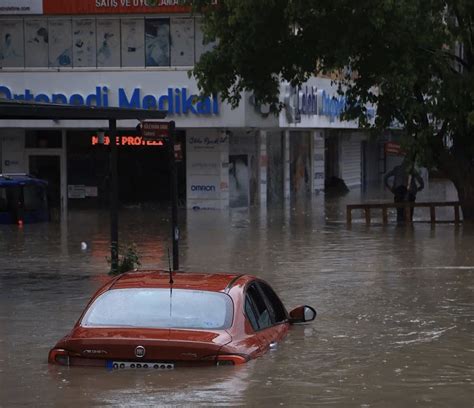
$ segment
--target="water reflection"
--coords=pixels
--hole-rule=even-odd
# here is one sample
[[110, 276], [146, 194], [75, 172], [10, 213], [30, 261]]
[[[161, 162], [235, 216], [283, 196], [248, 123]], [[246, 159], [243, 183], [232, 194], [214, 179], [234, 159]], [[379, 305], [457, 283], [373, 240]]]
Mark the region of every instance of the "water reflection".
[[[112, 406], [174, 406], [178, 405], [219, 406], [373, 406], [396, 407], [415, 406], [471, 406], [474, 373], [474, 308], [472, 298], [474, 287], [474, 229], [470, 226], [416, 224], [410, 227], [372, 225], [355, 222], [350, 230], [344, 224], [344, 205], [359, 198], [353, 196], [335, 200], [317, 196], [310, 205], [289, 205], [274, 209], [224, 212], [196, 211], [182, 214], [181, 264], [184, 270], [251, 272], [268, 280], [281, 295], [288, 308], [306, 303], [315, 306], [319, 313], [314, 325], [295, 327], [277, 349], [243, 367], [210, 369], [182, 369], [171, 372], [109, 372], [98, 369], [48, 367], [46, 360], [49, 347], [71, 328], [90, 296], [106, 279], [108, 247], [108, 213], [71, 212], [67, 224], [26, 225], [22, 230], [12, 226], [0, 226], [0, 406], [23, 405]], [[168, 266], [167, 249], [170, 245], [168, 213], [161, 211], [130, 209], [120, 215], [121, 241], [138, 243], [144, 268]], [[88, 242], [88, 250], [81, 250], [81, 241]]]

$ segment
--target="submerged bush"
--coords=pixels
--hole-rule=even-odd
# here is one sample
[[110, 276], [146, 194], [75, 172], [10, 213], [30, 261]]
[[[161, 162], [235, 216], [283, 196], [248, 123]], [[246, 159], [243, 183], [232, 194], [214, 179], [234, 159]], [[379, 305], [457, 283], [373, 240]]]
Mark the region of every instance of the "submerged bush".
[[[132, 271], [136, 271], [141, 264], [139, 257], [139, 252], [138, 252], [136, 244], [130, 244], [119, 248], [118, 261], [117, 271], [114, 271], [110, 268], [109, 275], [117, 275]], [[111, 266], [111, 258], [107, 257], [107, 261]]]

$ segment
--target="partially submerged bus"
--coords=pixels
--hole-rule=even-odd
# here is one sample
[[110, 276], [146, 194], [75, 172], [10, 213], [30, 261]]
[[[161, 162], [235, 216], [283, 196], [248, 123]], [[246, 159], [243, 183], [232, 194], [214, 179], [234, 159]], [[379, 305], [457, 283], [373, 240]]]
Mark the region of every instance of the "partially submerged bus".
[[0, 174], [0, 224], [19, 224], [49, 221], [49, 215], [47, 193], [47, 189], [48, 183], [45, 181], [26, 174]]

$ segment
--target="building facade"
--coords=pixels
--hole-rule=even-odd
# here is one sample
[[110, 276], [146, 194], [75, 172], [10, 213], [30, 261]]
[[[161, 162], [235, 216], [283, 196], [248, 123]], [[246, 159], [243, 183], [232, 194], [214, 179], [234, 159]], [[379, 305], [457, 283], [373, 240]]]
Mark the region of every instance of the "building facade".
[[[217, 96], [201, 98], [195, 80], [187, 74], [201, 55], [213, 46], [204, 42], [200, 19], [192, 15], [177, 1], [150, 2], [134, 0], [124, 2], [87, 0], [63, 2], [58, 0], [22, 0], [0, 8], [0, 98], [81, 105], [132, 107], [168, 111], [167, 119], [175, 121], [183, 157], [178, 167], [180, 201], [188, 208], [219, 209], [282, 202], [291, 198], [308, 198], [315, 192], [324, 191], [325, 183], [333, 177], [341, 179], [351, 188], [380, 178], [380, 143], [371, 141], [358, 127], [356, 122], [341, 122], [338, 118], [344, 107], [344, 100], [337, 95], [337, 88], [327, 78], [314, 78], [298, 89], [281, 84], [281, 97], [286, 107], [278, 117], [269, 114], [264, 107], [256, 105], [251, 94], [244, 94], [238, 108], [232, 109]], [[100, 131], [108, 125], [100, 121], [0, 121], [0, 173], [32, 173], [50, 181], [50, 202], [64, 209], [68, 207], [95, 208], [108, 205], [108, 144], [112, 143], [105, 134], [105, 144], [98, 143]], [[142, 140], [135, 121], [118, 121], [120, 200], [126, 204], [167, 201], [169, 196], [169, 163], [164, 145]]]

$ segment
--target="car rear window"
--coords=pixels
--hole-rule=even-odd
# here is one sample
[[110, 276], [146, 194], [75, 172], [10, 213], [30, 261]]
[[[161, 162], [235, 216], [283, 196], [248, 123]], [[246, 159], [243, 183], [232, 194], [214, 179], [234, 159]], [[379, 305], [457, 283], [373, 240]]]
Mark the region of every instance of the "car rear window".
[[173, 289], [139, 288], [132, 288], [128, 289], [115, 289], [105, 292], [96, 299], [89, 308], [83, 318], [81, 323], [82, 327], [128, 327], [151, 328], [177, 328], [200, 329], [222, 329], [229, 328], [232, 322], [233, 314], [233, 306], [231, 298], [224, 293], [182, 289]]

